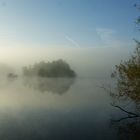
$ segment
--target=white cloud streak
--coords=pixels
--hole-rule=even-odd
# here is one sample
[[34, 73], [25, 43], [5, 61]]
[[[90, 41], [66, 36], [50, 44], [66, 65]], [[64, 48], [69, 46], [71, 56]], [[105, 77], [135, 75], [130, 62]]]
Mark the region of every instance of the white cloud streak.
[[66, 35], [65, 37], [66, 39], [67, 40], [73, 44], [74, 46], [79, 47], [79, 45], [75, 40], [70, 37]]
[[114, 30], [105, 28], [97, 28], [96, 30], [97, 34], [100, 38], [102, 42], [108, 45], [113, 45], [117, 43], [118, 41], [115, 37], [116, 32]]
[[113, 47], [121, 47], [132, 46], [135, 44], [131, 41], [133, 40], [123, 40], [118, 37], [117, 36], [117, 32], [115, 30], [107, 28], [96, 28], [96, 32], [98, 36], [99, 37], [102, 44], [106, 46]]
[[115, 31], [111, 29], [103, 28], [97, 28], [96, 31], [98, 35], [99, 35], [102, 40], [112, 40], [115, 33]]

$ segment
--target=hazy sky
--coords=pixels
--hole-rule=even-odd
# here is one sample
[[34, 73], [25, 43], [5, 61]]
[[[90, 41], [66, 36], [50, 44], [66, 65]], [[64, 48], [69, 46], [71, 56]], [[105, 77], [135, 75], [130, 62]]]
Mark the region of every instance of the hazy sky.
[[134, 37], [138, 39], [138, 32], [135, 27], [135, 21], [138, 16], [139, 12], [134, 6], [137, 0], [0, 0], [0, 46], [4, 47], [9, 46], [21, 46], [32, 47], [36, 45], [39, 46], [51, 47], [55, 46], [86, 47], [115, 46], [130, 46]]
[[92, 75], [96, 76], [97, 72], [105, 75], [116, 64], [128, 57], [130, 53], [134, 48], [134, 43], [133, 38], [139, 38], [139, 31], [137, 31], [135, 22], [140, 12], [133, 5], [138, 1], [134, 0], [0, 0], [0, 63], [4, 63], [12, 65], [17, 65], [23, 66], [44, 60], [47, 61], [61, 58], [67, 61], [71, 65], [74, 70], [82, 75], [90, 76]]

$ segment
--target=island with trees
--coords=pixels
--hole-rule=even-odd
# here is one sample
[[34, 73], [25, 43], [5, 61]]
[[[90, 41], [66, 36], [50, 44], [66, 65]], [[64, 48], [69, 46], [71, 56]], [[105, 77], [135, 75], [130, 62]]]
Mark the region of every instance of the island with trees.
[[27, 66], [23, 68], [23, 76], [31, 77], [34, 76], [42, 77], [43, 79], [43, 77], [48, 78], [46, 77], [51, 78], [66, 77], [66, 78], [71, 77], [76, 77], [76, 72], [75, 74], [74, 70], [72, 70], [68, 63], [61, 59], [58, 60], [50, 62], [46, 62], [42, 61], [38, 63], [36, 63], [33, 65], [31, 65], [27, 67]]

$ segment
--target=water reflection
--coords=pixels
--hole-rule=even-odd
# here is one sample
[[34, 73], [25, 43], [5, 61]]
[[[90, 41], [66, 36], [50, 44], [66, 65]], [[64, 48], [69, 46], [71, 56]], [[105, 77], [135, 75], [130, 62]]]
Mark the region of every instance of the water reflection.
[[24, 78], [24, 85], [30, 87], [43, 93], [47, 91], [48, 92], [59, 94], [61, 95], [62, 94], [66, 93], [72, 85], [74, 83], [75, 79], [73, 78], [44, 78], [37, 77], [33, 78]]
[[[101, 121], [92, 119], [94, 116], [93, 112], [83, 111], [85, 112], [77, 112], [79, 111], [74, 112], [74, 116], [71, 112], [61, 112], [54, 110], [48, 111], [50, 110], [38, 110], [32, 109], [25, 112], [23, 110], [18, 113], [17, 112], [11, 113], [11, 115], [10, 116], [8, 112], [6, 115], [0, 115], [0, 119], [3, 119], [3, 121], [0, 121], [0, 139], [5, 140], [3, 139], [10, 140], [61, 140], [103, 140], [104, 138], [109, 139], [113, 139], [112, 136], [108, 135], [109, 128], [108, 128], [106, 123]], [[87, 118], [84, 113], [88, 113], [89, 115]], [[102, 135], [99, 134], [102, 133]], [[97, 126], [99, 125], [100, 127]]]
[[116, 128], [117, 134], [119, 140], [127, 140], [125, 139], [132, 140], [139, 140], [140, 138], [140, 117], [132, 117], [132, 119], [129, 115], [126, 119], [126, 117], [122, 119], [123, 118], [121, 118], [117, 120], [116, 121], [112, 120], [112, 126]]
[[[118, 109], [118, 110], [111, 121], [112, 126], [116, 129], [118, 138], [120, 140], [127, 140], [125, 139], [132, 140], [140, 140], [140, 106], [139, 102], [136, 102], [136, 100], [133, 100], [127, 97], [114, 96], [114, 94], [112, 94], [113, 96], [112, 95], [113, 102], [112, 106]], [[130, 87], [128, 86], [127, 88], [129, 89]], [[133, 93], [134, 92], [130, 93], [133, 94]]]
[[[96, 87], [97, 83], [94, 79], [76, 79], [74, 85], [70, 88], [70, 82], [72, 84], [74, 79], [35, 79], [24, 79], [24, 83], [27, 86], [23, 86], [23, 80], [18, 79], [13, 82], [13, 81], [5, 88], [0, 90], [0, 104], [1, 102], [0, 111], [0, 139], [13, 140], [60, 140], [101, 140], [105, 138], [109, 140], [114, 140], [114, 134], [115, 132], [110, 129], [108, 123], [109, 123], [110, 105], [108, 104], [109, 100], [100, 88]], [[64, 94], [63, 96], [52, 94], [39, 94], [40, 91], [37, 91], [38, 86], [42, 83], [44, 88], [49, 88], [45, 86], [47, 86], [50, 84], [51, 89], [59, 85], [59, 88], [55, 88], [55, 91], [60, 88], [62, 90], [65, 86], [65, 91], [69, 89], [68, 94]], [[49, 91], [45, 89], [46, 92], [47, 93]], [[35, 87], [35, 90], [31, 89]]]

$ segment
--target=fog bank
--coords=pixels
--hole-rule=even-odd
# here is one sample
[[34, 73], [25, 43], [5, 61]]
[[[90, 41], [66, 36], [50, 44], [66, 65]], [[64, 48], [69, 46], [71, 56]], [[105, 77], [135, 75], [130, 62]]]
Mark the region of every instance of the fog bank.
[[31, 65], [37, 62], [39, 62], [43, 60], [46, 61], [51, 61], [59, 59], [62, 59], [68, 62], [70, 65], [75, 71], [78, 75], [80, 77], [97, 77], [99, 76], [103, 77], [111, 72], [116, 64], [117, 64], [122, 60], [123, 60], [127, 59], [129, 55], [130, 56], [134, 49], [133, 47], [85, 47], [81, 48], [75, 47], [76, 48], [70, 47], [1, 47], [0, 56], [0, 63], [5, 64], [11, 67], [12, 68], [13, 67], [18, 71], [24, 66]]

